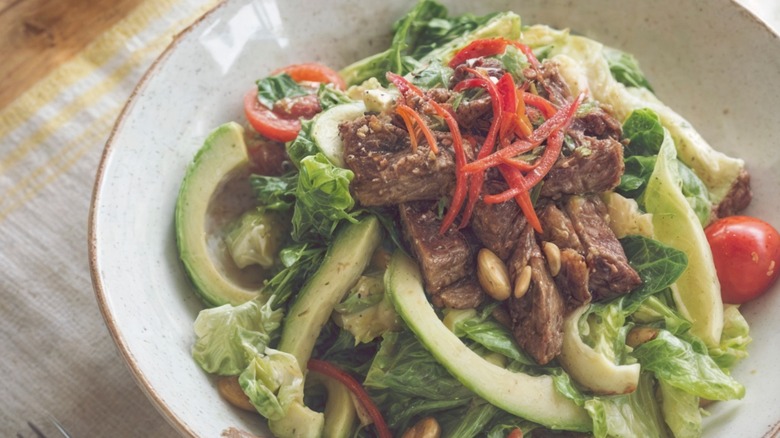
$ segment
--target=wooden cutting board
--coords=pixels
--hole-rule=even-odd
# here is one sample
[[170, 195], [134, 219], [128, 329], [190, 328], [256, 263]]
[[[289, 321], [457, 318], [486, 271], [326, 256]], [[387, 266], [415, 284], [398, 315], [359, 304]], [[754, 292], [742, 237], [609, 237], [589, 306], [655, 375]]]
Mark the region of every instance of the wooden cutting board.
[[79, 52], [98, 36], [130, 12], [141, 0], [0, 0], [0, 110], [7, 105], [58, 66]]

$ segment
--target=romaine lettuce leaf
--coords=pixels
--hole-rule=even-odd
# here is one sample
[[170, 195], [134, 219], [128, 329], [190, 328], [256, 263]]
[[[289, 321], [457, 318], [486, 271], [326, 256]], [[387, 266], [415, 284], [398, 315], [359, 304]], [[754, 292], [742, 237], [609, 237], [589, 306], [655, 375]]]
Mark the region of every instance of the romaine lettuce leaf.
[[283, 315], [282, 311], [272, 309], [270, 302], [264, 303], [256, 298], [235, 307], [228, 304], [214, 308], [205, 309], [200, 312], [194, 323], [194, 330], [197, 338], [194, 345], [192, 354], [196, 362], [207, 372], [222, 375], [239, 375], [252, 359], [255, 351], [264, 351], [270, 342], [272, 335], [278, 330]]
[[663, 438], [669, 436], [666, 429], [658, 403], [656, 399], [652, 375], [648, 373], [641, 373], [639, 380], [639, 385], [633, 393], [627, 395], [610, 397], [606, 396], [589, 399], [585, 401], [584, 406], [594, 420], [593, 436], [597, 438], [615, 438], [656, 437]]
[[649, 82], [641, 70], [637, 59], [632, 55], [617, 49], [605, 46], [603, 54], [608, 63], [610, 71], [615, 80], [623, 84], [628, 87], [640, 87], [653, 91]]
[[655, 338], [638, 346], [633, 353], [644, 369], [653, 372], [659, 380], [663, 380], [668, 384], [700, 397], [711, 400], [725, 400], [743, 398], [745, 390], [744, 386], [725, 373], [721, 369], [708, 354], [696, 351], [692, 345], [675, 336], [671, 332], [661, 329]]
[[336, 323], [354, 336], [354, 344], [370, 342], [390, 330], [398, 330], [400, 326], [400, 320], [384, 291], [383, 279], [381, 275], [363, 275], [348, 293], [345, 299], [334, 308], [333, 318]]
[[296, 201], [292, 222], [293, 227], [292, 236], [298, 242], [309, 238], [330, 240], [337, 226], [342, 219], [353, 223], [357, 222], [356, 216], [360, 213], [351, 211], [355, 203], [349, 190], [349, 185], [354, 175], [351, 170], [335, 167], [321, 152], [304, 158], [300, 162], [299, 175], [296, 193]]
[[709, 354], [722, 369], [729, 370], [733, 368], [736, 363], [748, 356], [747, 347], [752, 341], [749, 335], [749, 327], [747, 322], [740, 312], [738, 305], [726, 305], [724, 308], [724, 326], [720, 342], [718, 346], [709, 349]]
[[702, 418], [701, 411], [699, 407], [699, 397], [688, 393], [667, 383], [663, 380], [658, 381], [661, 400], [661, 409], [663, 413], [665, 421], [675, 438], [697, 438], [701, 437], [702, 431]]

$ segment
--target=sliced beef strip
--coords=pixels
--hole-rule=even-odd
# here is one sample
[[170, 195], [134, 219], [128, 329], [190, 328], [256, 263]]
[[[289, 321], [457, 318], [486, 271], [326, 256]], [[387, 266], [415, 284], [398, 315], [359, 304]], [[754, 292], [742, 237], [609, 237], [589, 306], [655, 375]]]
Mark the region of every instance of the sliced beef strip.
[[[481, 199], [475, 204], [470, 223], [471, 228], [479, 242], [503, 260], [507, 260], [512, 252], [519, 236], [526, 224], [526, 220], [516, 202], [513, 201], [495, 204], [486, 204]], [[506, 190], [508, 186], [499, 180], [489, 180], [484, 183], [483, 194], [496, 194]]]
[[441, 222], [436, 213], [436, 202], [421, 202], [406, 203], [399, 205], [399, 215], [404, 238], [421, 268], [427, 292], [434, 295], [438, 294], [446, 287], [468, 276], [473, 276], [474, 270], [474, 254], [466, 236], [453, 227], [443, 234], [439, 235], [439, 229]]
[[580, 143], [584, 142], [581, 136], [587, 136], [599, 139], [605, 139], [610, 138], [619, 142], [622, 138], [622, 126], [620, 122], [610, 114], [609, 110], [602, 106], [598, 105], [593, 105], [588, 112], [582, 115], [578, 116], [573, 120], [568, 132], [571, 135]]
[[552, 202], [547, 202], [539, 211], [538, 217], [542, 226], [543, 232], [541, 237], [543, 241], [554, 243], [560, 248], [571, 248], [578, 252], [582, 252], [582, 244], [568, 216]]
[[565, 201], [564, 209], [571, 220], [573, 226], [583, 245], [585, 252], [585, 259], [589, 269], [589, 279], [588, 284], [591, 292], [596, 300], [609, 298], [627, 293], [642, 283], [638, 274], [629, 264], [622, 247], [607, 223], [606, 219], [607, 209], [603, 202], [596, 196], [572, 196]]
[[569, 217], [553, 203], [549, 202], [541, 207], [539, 217], [543, 230], [541, 238], [545, 242], [549, 242], [559, 247], [561, 255], [561, 267], [559, 273], [555, 277], [555, 281], [566, 303], [567, 312], [591, 300], [591, 294], [588, 288], [588, 268], [583, 254], [584, 249]]
[[[425, 142], [419, 145], [416, 151], [412, 151], [407, 131], [393, 124], [389, 116], [368, 115], [340, 125], [340, 132], [344, 145], [344, 155], [346, 166], [356, 174], [350, 186], [359, 204], [366, 206], [394, 205], [405, 202], [420, 200], [437, 200], [451, 192], [455, 183], [455, 162], [451, 147], [439, 147], [439, 154], [433, 154]], [[440, 145], [445, 146], [449, 135], [439, 134]]]
[[519, 299], [512, 296], [506, 301], [512, 322], [512, 332], [519, 345], [539, 363], [543, 365], [549, 362], [559, 354], [562, 346], [562, 332], [564, 313], [564, 303], [556, 284], [549, 272], [547, 263], [536, 240], [535, 233], [531, 226], [527, 225], [521, 235], [514, 252], [509, 261], [508, 265], [513, 285], [523, 268], [527, 265], [531, 267], [531, 281], [527, 292]]
[[538, 70], [532, 67], [524, 69], [523, 74], [527, 79], [533, 81], [538, 84], [537, 89], [542, 97], [544, 97], [558, 107], [566, 105], [572, 98], [570, 90], [560, 73], [557, 63], [546, 59]]
[[581, 146], [576, 148], [571, 156], [559, 158], [544, 180], [540, 192], [541, 196], [556, 199], [564, 195], [571, 195], [593, 193], [598, 193], [611, 190], [617, 186], [624, 171], [623, 152], [621, 144], [610, 138], [602, 140], [587, 137], [588, 141]]
[[736, 215], [747, 207], [750, 203], [752, 199], [752, 192], [750, 184], [750, 175], [747, 170], [743, 168], [737, 178], [731, 186], [729, 191], [720, 203], [713, 207], [713, 215], [715, 219], [719, 218]]
[[589, 270], [585, 258], [578, 252], [570, 248], [561, 248], [561, 268], [555, 280], [564, 299], [566, 306], [567, 313], [581, 306], [590, 302], [592, 297], [589, 288]]
[[462, 279], [452, 284], [445, 287], [436, 294], [431, 297], [434, 306], [458, 309], [466, 309], [475, 308], [481, 304], [485, 298], [485, 293], [478, 282], [475, 277], [471, 276]]

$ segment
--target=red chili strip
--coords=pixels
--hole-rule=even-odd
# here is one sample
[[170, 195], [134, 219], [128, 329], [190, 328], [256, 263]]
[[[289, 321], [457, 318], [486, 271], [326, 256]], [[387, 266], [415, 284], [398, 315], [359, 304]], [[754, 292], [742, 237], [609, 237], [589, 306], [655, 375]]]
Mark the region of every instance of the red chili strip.
[[523, 183], [498, 194], [485, 196], [483, 201], [488, 204], [505, 202], [524, 192], [525, 193], [542, 180], [547, 174], [553, 166], [561, 152], [564, 135], [563, 130], [557, 130], [548, 139], [546, 148], [542, 156], [538, 161], [538, 165], [527, 174]]
[[[493, 119], [486, 138], [478, 153], [477, 158], [483, 158], [491, 154], [495, 148], [496, 139], [502, 125], [503, 116], [503, 109], [506, 105], [496, 84], [494, 84], [488, 75], [478, 70], [470, 68], [466, 68], [465, 70], [475, 76], [476, 81], [470, 81], [468, 84], [485, 88], [491, 97], [491, 101], [493, 112]], [[473, 174], [469, 182], [468, 199], [459, 228], [464, 228], [469, 222], [475, 206], [481, 192], [485, 177], [484, 172]], [[506, 74], [503, 76], [511, 79], [511, 75]]]
[[436, 102], [432, 100], [428, 100], [429, 104], [433, 107], [437, 114], [443, 118], [449, 127], [452, 136], [456, 165], [456, 187], [449, 208], [442, 221], [439, 231], [440, 235], [447, 231], [454, 221], [465, 199], [468, 182], [468, 175], [461, 171], [466, 162], [465, 151], [463, 145], [463, 141], [459, 127], [453, 115]]
[[545, 118], [549, 118], [556, 114], [557, 110], [551, 102], [544, 98], [538, 95], [526, 92], [523, 92], [523, 97], [524, 103], [535, 107], [541, 111]]
[[454, 68], [470, 59], [497, 55], [503, 53], [508, 45], [512, 45], [519, 49], [526, 57], [533, 68], [540, 69], [540, 63], [529, 46], [516, 41], [511, 41], [501, 37], [488, 39], [481, 39], [473, 41], [456, 53], [454, 57], [448, 62], [449, 67]]
[[399, 103], [396, 108], [396, 112], [403, 120], [409, 134], [411, 143], [412, 151], [416, 153], [418, 145], [417, 134], [414, 129], [413, 120], [407, 110], [411, 111], [411, 108], [406, 105], [402, 103]]
[[424, 94], [422, 90], [414, 85], [403, 77], [395, 73], [391, 72], [387, 72], [386, 77], [389, 81], [393, 83], [405, 99], [410, 92], [415, 95], [419, 97], [424, 97]]
[[381, 413], [361, 384], [350, 375], [332, 364], [325, 361], [314, 359], [310, 359], [307, 366], [310, 371], [316, 372], [334, 379], [341, 383], [354, 394], [357, 399], [363, 406], [371, 418], [377, 430], [377, 433], [380, 438], [392, 438], [392, 434], [389, 429]]
[[500, 163], [504, 162], [504, 160], [525, 152], [539, 145], [555, 131], [560, 130], [564, 127], [569, 124], [579, 106], [584, 98], [584, 94], [580, 94], [577, 99], [545, 121], [540, 127], [535, 130], [527, 141], [520, 140], [483, 158], [478, 159], [464, 166], [463, 171], [467, 173], [471, 173], [483, 171]]
[[[411, 120], [415, 121], [425, 137], [433, 154], [438, 154], [439, 150], [434, 136], [432, 132], [425, 122], [421, 115], [410, 107], [404, 104], [398, 104], [396, 111], [400, 114], [404, 114]], [[413, 130], [410, 130], [409, 133], [412, 138], [416, 137]], [[416, 138], [415, 138], [413, 146], [416, 152]], [[402, 117], [406, 123], [406, 120], [403, 115]], [[407, 123], [407, 129], [409, 129], [409, 125]]]
[[[534, 208], [528, 190], [523, 188], [530, 187], [527, 181], [519, 170], [507, 165], [500, 165], [498, 168], [505, 180], [512, 189], [516, 188], [520, 190], [514, 197], [521, 210], [531, 226], [538, 232], [542, 234], [542, 227]], [[485, 202], [488, 203], [486, 196]]]
[[473, 41], [458, 52], [456, 54], [449, 62], [449, 67], [454, 68], [470, 59], [474, 58], [497, 55], [504, 52], [509, 41], [503, 38], [499, 37], [498, 38], [486, 39], [481, 39]]

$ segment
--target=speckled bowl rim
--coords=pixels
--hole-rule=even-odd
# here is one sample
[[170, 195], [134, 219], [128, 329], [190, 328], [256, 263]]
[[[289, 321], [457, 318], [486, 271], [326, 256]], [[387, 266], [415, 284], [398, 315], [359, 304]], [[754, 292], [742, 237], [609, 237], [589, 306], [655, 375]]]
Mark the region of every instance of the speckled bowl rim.
[[157, 409], [169, 423], [181, 433], [191, 437], [196, 438], [197, 434], [166, 404], [150, 382], [135, 359], [107, 303], [107, 295], [100, 276], [100, 263], [97, 256], [98, 239], [96, 234], [97, 208], [108, 159], [113, 149], [113, 142], [118, 133], [124, 125], [125, 117], [136, 102], [138, 96], [150, 82], [156, 73], [175, 50], [180, 42], [205, 20], [225, 6], [227, 0], [221, 0], [218, 4], [198, 18], [192, 23], [173, 37], [171, 42], [153, 62], [129, 96], [113, 127], [107, 140], [99, 163], [93, 188], [88, 221], [88, 252], [91, 280], [101, 314], [115, 344], [136, 382]]

